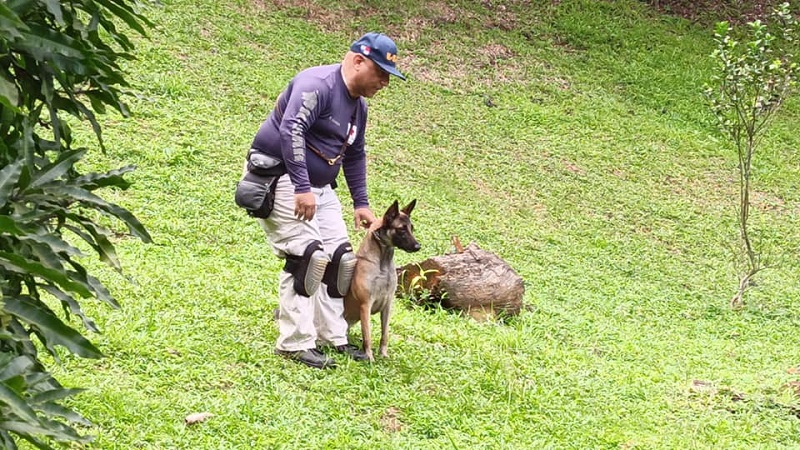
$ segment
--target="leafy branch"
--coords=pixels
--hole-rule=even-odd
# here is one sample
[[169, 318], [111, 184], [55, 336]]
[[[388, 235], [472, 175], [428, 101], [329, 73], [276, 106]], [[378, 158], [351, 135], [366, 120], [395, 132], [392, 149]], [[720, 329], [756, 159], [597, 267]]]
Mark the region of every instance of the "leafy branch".
[[[151, 23], [136, 10], [138, 2], [125, 0], [10, 0], [0, 3], [0, 193], [0, 407], [0, 447], [17, 449], [16, 440], [21, 438], [39, 448], [51, 448], [52, 443], [89, 441], [73, 429], [72, 425], [89, 425], [80, 415], [56, 403], [80, 390], [62, 388], [40, 361], [33, 337], [57, 360], [57, 345], [80, 357], [102, 358], [100, 350], [67, 322], [76, 315], [87, 330], [98, 332], [96, 324], [84, 313], [79, 300], [95, 298], [115, 308], [119, 305], [106, 288], [75, 259], [83, 253], [70, 243], [69, 236], [86, 242], [109, 266], [121, 271], [109, 228], [94, 221], [98, 214], [125, 224], [132, 235], [148, 243], [151, 239], [145, 227], [126, 209], [103, 199], [95, 192], [103, 188], [127, 189], [130, 185], [123, 177], [135, 168], [129, 166], [103, 173], [80, 174], [75, 165], [89, 152], [87, 148], [73, 148], [72, 131], [65, 115], [90, 124], [101, 150], [106, 152], [98, 116], [111, 107], [126, 117], [129, 113], [121, 98], [127, 85], [118, 61], [132, 58], [133, 42], [117, 28], [121, 23], [143, 36]], [[60, 301], [65, 320], [48, 307], [46, 297]]]

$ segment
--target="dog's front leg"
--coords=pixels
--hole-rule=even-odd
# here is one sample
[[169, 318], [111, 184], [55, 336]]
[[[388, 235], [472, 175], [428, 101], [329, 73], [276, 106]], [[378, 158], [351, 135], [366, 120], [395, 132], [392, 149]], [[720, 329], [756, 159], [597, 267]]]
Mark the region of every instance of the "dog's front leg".
[[391, 309], [392, 302], [388, 301], [382, 311], [380, 316], [381, 322], [381, 338], [379, 350], [380, 357], [388, 357], [388, 344], [389, 324], [389, 320]]
[[366, 301], [360, 305], [360, 318], [362, 334], [363, 349], [370, 361], [374, 361], [374, 359], [371, 347], [370, 324], [370, 319], [371, 307], [370, 302]]

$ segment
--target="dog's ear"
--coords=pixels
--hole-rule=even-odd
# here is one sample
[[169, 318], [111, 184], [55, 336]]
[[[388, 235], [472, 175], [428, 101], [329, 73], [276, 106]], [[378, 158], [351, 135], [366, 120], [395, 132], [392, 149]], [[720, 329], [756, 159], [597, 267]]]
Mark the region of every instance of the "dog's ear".
[[410, 216], [410, 215], [416, 204], [416, 199], [414, 199], [407, 205], [402, 209], [402, 212]]
[[386, 225], [390, 224], [399, 214], [399, 207], [398, 202], [396, 199], [392, 204], [387, 210], [384, 215], [382, 223]]

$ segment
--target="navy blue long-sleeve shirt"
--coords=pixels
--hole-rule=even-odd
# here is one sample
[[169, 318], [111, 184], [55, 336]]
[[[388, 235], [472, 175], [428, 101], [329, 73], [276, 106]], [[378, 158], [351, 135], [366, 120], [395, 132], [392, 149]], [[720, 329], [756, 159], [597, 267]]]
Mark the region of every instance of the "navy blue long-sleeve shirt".
[[[280, 96], [275, 108], [261, 125], [252, 144], [252, 148], [283, 160], [295, 189], [295, 193], [309, 192], [312, 185], [321, 186], [332, 183], [342, 167], [355, 208], [368, 206], [366, 179], [366, 155], [364, 141], [365, 127], [367, 119], [367, 103], [362, 97], [352, 98], [347, 90], [341, 71], [341, 63], [306, 69], [295, 76]], [[340, 154], [346, 139], [349, 143], [343, 156], [331, 166], [328, 161]], [[322, 153], [326, 159], [322, 158], [308, 148], [309, 144]]]

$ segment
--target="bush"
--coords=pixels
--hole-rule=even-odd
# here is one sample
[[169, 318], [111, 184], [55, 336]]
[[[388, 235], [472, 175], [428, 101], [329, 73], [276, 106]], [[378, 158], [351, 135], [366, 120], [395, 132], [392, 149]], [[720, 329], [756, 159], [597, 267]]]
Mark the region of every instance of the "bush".
[[[76, 315], [87, 330], [98, 331], [93, 321], [84, 314], [78, 299], [96, 298], [116, 308], [117, 302], [97, 278], [93, 277], [77, 260], [83, 253], [70, 242], [83, 241], [116, 270], [120, 269], [109, 228], [97, 222], [103, 215], [126, 224], [131, 234], [149, 243], [151, 237], [141, 223], [126, 209], [104, 200], [94, 192], [105, 187], [129, 188], [123, 176], [134, 169], [129, 166], [103, 173], [79, 173], [75, 166], [89, 149], [73, 147], [72, 130], [65, 118], [71, 116], [91, 125], [100, 149], [105, 152], [100, 126], [94, 114], [105, 112], [107, 105], [128, 116], [120, 97], [126, 84], [118, 61], [131, 58], [132, 42], [116, 26], [123, 24], [143, 36], [150, 22], [135, 9], [137, 3], [124, 0], [6, 0], [0, 4], [0, 200], [0, 287], [2, 294], [0, 317], [0, 440], [4, 448], [16, 448], [16, 439], [25, 439], [40, 448], [48, 448], [56, 442], [87, 441], [72, 426], [87, 423], [79, 414], [56, 403], [80, 390], [64, 389], [49, 373], [38, 357], [37, 348], [42, 348], [57, 359], [56, 346], [64, 346], [70, 353], [89, 358], [102, 357], [101, 352], [78, 331], [66, 323]], [[61, 303], [64, 321], [47, 305]]]

